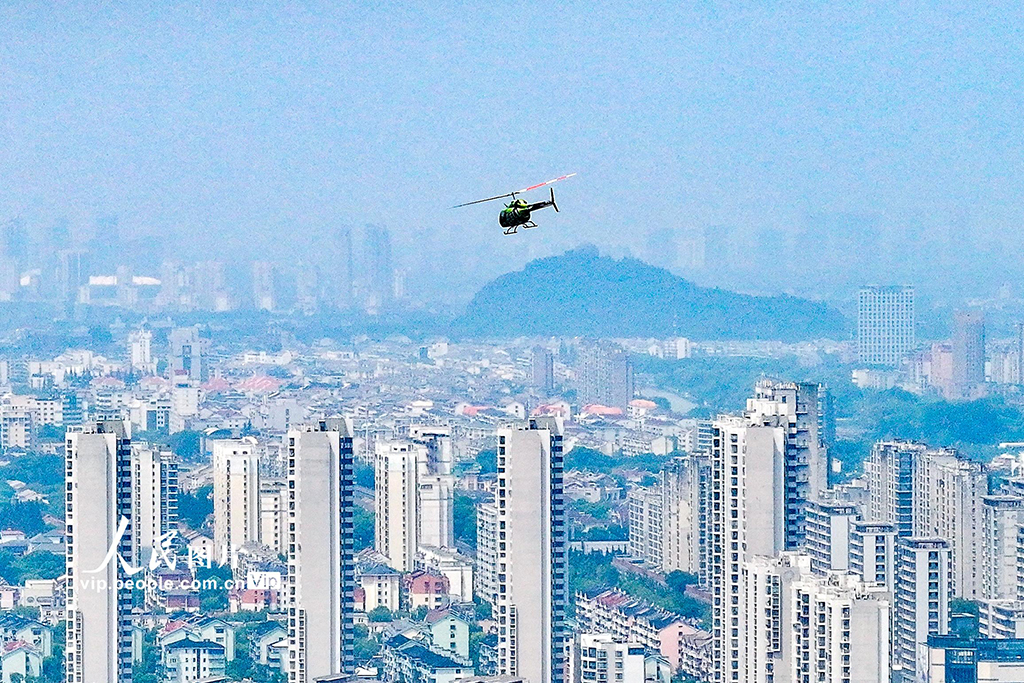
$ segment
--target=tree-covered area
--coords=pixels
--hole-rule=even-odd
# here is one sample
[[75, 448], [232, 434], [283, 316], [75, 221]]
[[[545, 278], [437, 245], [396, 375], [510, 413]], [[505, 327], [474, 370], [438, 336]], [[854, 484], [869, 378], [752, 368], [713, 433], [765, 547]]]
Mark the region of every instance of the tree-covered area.
[[475, 548], [477, 544], [477, 514], [475, 501], [472, 497], [456, 491], [454, 496], [453, 507], [453, 517], [454, 533], [456, 540]]
[[63, 555], [59, 555], [46, 551], [36, 551], [19, 557], [8, 550], [0, 550], [0, 577], [12, 585], [22, 585], [25, 580], [36, 579], [56, 579], [65, 573], [65, 559]]
[[355, 506], [353, 518], [354, 532], [354, 549], [357, 552], [365, 548], [373, 548], [375, 540], [375, 517], [373, 512], [366, 510], [359, 506]]
[[[0, 527], [18, 529], [30, 534], [38, 533], [44, 529], [35, 526], [32, 532], [18, 524], [33, 523], [38, 517], [32, 508], [36, 507], [39, 513], [38, 520], [41, 524], [41, 514], [50, 514], [59, 518], [64, 517], [64, 458], [58, 455], [31, 453], [10, 459], [9, 463], [0, 467]], [[28, 488], [45, 496], [49, 502], [45, 505], [33, 502], [17, 503], [12, 500], [14, 492], [7, 482], [19, 481], [24, 483]], [[15, 510], [10, 507], [31, 506]]]
[[198, 488], [192, 493], [183, 493], [179, 496], [178, 507], [179, 519], [195, 530], [201, 530], [206, 524], [208, 519], [213, 513], [212, 484]]
[[665, 464], [671, 460], [671, 456], [660, 456], [648, 453], [630, 456], [619, 453], [610, 456], [591, 448], [583, 446], [577, 446], [565, 453], [565, 468], [583, 470], [602, 473], [609, 473], [613, 470], [623, 468], [639, 469], [654, 472], [659, 471]]
[[686, 586], [696, 583], [696, 577], [682, 572], [672, 572], [667, 576], [665, 585], [633, 573], [618, 570], [612, 563], [614, 555], [607, 553], [586, 553], [571, 551], [569, 559], [569, 577], [570, 603], [575, 609], [575, 597], [578, 592], [617, 588], [664, 609], [688, 618], [696, 619], [706, 622], [709, 617], [709, 607], [685, 593]]

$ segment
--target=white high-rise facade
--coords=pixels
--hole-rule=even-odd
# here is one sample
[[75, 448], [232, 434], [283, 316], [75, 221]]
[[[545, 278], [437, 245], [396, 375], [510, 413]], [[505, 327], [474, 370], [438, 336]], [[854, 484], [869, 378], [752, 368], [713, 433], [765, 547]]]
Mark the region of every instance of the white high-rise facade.
[[1018, 591], [1018, 536], [1024, 516], [1024, 499], [1016, 496], [995, 495], [982, 497], [979, 541], [980, 571], [978, 597], [983, 600], [1016, 600]]
[[153, 360], [152, 351], [152, 332], [148, 330], [137, 330], [130, 333], [128, 338], [129, 344], [129, 357], [131, 369], [134, 371], [149, 374], [155, 374], [156, 370], [156, 364]]
[[375, 459], [375, 549], [388, 558], [388, 564], [397, 571], [408, 572], [413, 570], [418, 543], [418, 498], [417, 493], [418, 451], [423, 448], [408, 442], [386, 442], [377, 444]]
[[67, 602], [66, 670], [68, 683], [129, 683], [132, 679], [131, 638], [131, 588], [117, 588], [117, 580], [130, 578], [122, 569], [122, 562], [133, 563], [132, 521], [132, 485], [130, 440], [121, 421], [108, 421], [68, 431], [66, 443], [66, 520], [67, 542], [66, 558], [68, 579]]
[[896, 528], [894, 524], [883, 522], [869, 522], [859, 521], [853, 523], [851, 531], [850, 548], [850, 571], [862, 577], [865, 582], [883, 586], [890, 592], [894, 590]]
[[172, 452], [147, 445], [133, 445], [131, 451], [131, 465], [133, 497], [132, 504], [133, 556], [138, 565], [147, 564], [153, 549], [161, 544], [161, 536], [176, 529], [178, 517], [178, 466]]
[[951, 559], [951, 582], [954, 596], [974, 600], [977, 594], [980, 565], [978, 527], [981, 520], [981, 500], [988, 492], [988, 480], [981, 464], [961, 457], [953, 450], [928, 450], [918, 460], [914, 476], [914, 536], [943, 538], [948, 542]]
[[288, 551], [287, 534], [288, 501], [287, 482], [277, 479], [263, 479], [260, 484], [259, 505], [259, 535], [261, 544], [282, 555], [287, 555]]
[[498, 592], [498, 511], [495, 502], [485, 502], [477, 505], [477, 544], [475, 590], [476, 595], [496, 606]]
[[663, 494], [660, 486], [630, 488], [628, 496], [630, 556], [643, 561], [654, 570], [660, 569], [664, 560], [663, 545], [665, 538], [663, 527]]
[[344, 418], [330, 418], [311, 425], [294, 427], [286, 435], [288, 479], [288, 601], [289, 683], [312, 683], [318, 678], [354, 671], [354, 600], [355, 586], [353, 540], [353, 503], [354, 472], [351, 424]]
[[239, 548], [246, 543], [260, 541], [260, 478], [257, 440], [251, 437], [213, 441], [214, 548], [217, 560], [231, 565]]
[[898, 683], [909, 683], [920, 679], [926, 665], [927, 635], [948, 633], [949, 603], [951, 595], [950, 554], [948, 543], [942, 538], [907, 537], [899, 539], [897, 546], [897, 559], [895, 605], [893, 624], [893, 682]]
[[498, 674], [516, 676], [534, 683], [558, 683], [564, 679], [566, 629], [564, 624], [567, 595], [567, 534], [563, 493], [562, 429], [560, 421], [552, 418], [532, 418], [526, 422], [498, 429], [497, 479], [498, 591], [495, 614], [498, 624]]
[[663, 572], [682, 571], [697, 575], [703, 585], [707, 584], [710, 560], [708, 538], [710, 521], [709, 517], [708, 500], [710, 481], [710, 460], [705, 454], [692, 454], [675, 458], [661, 472], [663, 523]]
[[647, 680], [645, 670], [646, 650], [641, 644], [634, 642], [622, 642], [609, 633], [582, 633], [573, 637], [570, 650], [571, 658], [568, 663], [566, 681], [570, 683], [585, 683], [603, 681], [610, 683], [643, 683]]
[[916, 324], [914, 287], [906, 286], [867, 286], [860, 290], [858, 301], [858, 355], [860, 363], [894, 366], [898, 366], [905, 354], [916, 346], [915, 329]]

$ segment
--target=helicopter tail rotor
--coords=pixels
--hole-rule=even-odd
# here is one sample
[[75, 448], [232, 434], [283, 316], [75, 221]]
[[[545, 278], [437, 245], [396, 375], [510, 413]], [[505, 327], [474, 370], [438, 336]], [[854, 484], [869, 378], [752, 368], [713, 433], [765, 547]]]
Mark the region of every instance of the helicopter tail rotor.
[[559, 213], [559, 210], [557, 204], [556, 204], [554, 195], [553, 188], [549, 188], [550, 190], [550, 198], [551, 204], [555, 211]]

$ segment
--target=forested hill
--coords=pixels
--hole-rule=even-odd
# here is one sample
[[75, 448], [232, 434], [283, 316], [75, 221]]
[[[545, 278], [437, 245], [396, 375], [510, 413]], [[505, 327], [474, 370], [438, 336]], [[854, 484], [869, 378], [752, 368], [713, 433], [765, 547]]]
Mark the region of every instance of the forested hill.
[[684, 336], [699, 339], [767, 339], [788, 341], [821, 338], [842, 338], [848, 335], [848, 323], [839, 312], [821, 303], [789, 296], [758, 297], [717, 289], [700, 287], [667, 271], [631, 258], [616, 259], [600, 255], [595, 249], [585, 248], [530, 262], [523, 270], [506, 274], [487, 284], [477, 293], [456, 325], [461, 333], [471, 336], [504, 336], [537, 335], [611, 337], [657, 337]]

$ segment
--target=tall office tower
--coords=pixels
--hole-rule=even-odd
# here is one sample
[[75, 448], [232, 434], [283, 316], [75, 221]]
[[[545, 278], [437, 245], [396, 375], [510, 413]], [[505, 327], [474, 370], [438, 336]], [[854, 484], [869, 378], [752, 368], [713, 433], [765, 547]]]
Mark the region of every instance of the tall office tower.
[[498, 532], [499, 536], [497, 617], [498, 625], [498, 671], [500, 675], [521, 677], [533, 683], [556, 683], [563, 680], [566, 630], [565, 617], [567, 594], [567, 536], [563, 490], [562, 426], [560, 421], [552, 418], [532, 418], [527, 422], [498, 429], [497, 490]]
[[787, 547], [787, 514], [785, 498], [780, 494], [784, 489], [786, 428], [779, 425], [772, 426], [752, 425], [746, 417], [724, 417], [714, 422], [711, 453], [711, 529], [710, 540], [712, 551], [711, 576], [714, 681], [741, 681], [741, 646], [740, 631], [745, 628], [741, 611], [741, 567], [743, 562], [755, 555], [774, 556]]
[[553, 355], [550, 350], [540, 346], [536, 346], [533, 350], [532, 355], [532, 387], [546, 396], [552, 395], [554, 389]]
[[192, 297], [195, 307], [205, 311], [222, 312], [231, 309], [224, 261], [207, 260], [195, 263], [192, 291]]
[[977, 597], [983, 600], [1016, 600], [1018, 591], [1017, 559], [1018, 553], [1018, 536], [1024, 516], [1024, 499], [1014, 496], [983, 496], [981, 503], [979, 538], [980, 573]]
[[207, 356], [210, 340], [200, 337], [198, 327], [175, 328], [168, 334], [169, 348], [169, 358], [168, 369], [171, 379], [178, 382], [184, 381], [192, 383], [198, 383], [206, 380], [209, 372]]
[[379, 226], [368, 225], [366, 229], [366, 247], [367, 293], [366, 302], [367, 308], [379, 310], [387, 307], [391, 304], [393, 297], [393, 271], [392, 252], [390, 234], [386, 228]]
[[633, 487], [628, 494], [630, 556], [641, 560], [650, 567], [659, 570], [664, 562], [663, 547], [664, 536], [663, 525], [663, 495], [660, 487]]
[[632, 365], [627, 354], [620, 349], [602, 344], [586, 344], [578, 352], [578, 397], [581, 405], [595, 404], [626, 409], [634, 394], [634, 382]]
[[948, 542], [952, 565], [951, 582], [954, 596], [969, 599], [977, 597], [979, 564], [978, 547], [978, 525], [981, 515], [981, 498], [988, 493], [987, 477], [981, 464], [961, 457], [953, 450], [927, 450], [918, 461], [914, 477], [914, 536], [943, 538]]
[[131, 466], [133, 497], [132, 503], [133, 557], [137, 566], [147, 564], [153, 549], [160, 546], [162, 536], [176, 529], [178, 518], [178, 465], [172, 452], [145, 445], [134, 445], [131, 449]]
[[407, 442], [385, 442], [377, 444], [375, 458], [375, 549], [388, 559], [388, 565], [400, 572], [408, 572], [414, 570], [414, 560], [419, 543], [418, 534], [419, 511], [417, 490], [418, 458], [421, 447]]
[[288, 495], [286, 482], [278, 479], [261, 479], [259, 501], [259, 531], [260, 543], [278, 554], [286, 556], [288, 552], [287, 531], [287, 501]]
[[329, 293], [333, 300], [335, 309], [346, 310], [352, 307], [353, 301], [353, 284], [354, 276], [352, 236], [351, 229], [347, 226], [337, 226], [334, 230], [333, 243], [335, 247], [330, 269], [333, 276], [329, 280], [334, 286], [333, 292]]
[[865, 476], [870, 494], [870, 508], [867, 516], [870, 521], [885, 522], [895, 525], [898, 536], [911, 536], [914, 532], [914, 494], [915, 472], [919, 460], [927, 448], [922, 444], [904, 441], [876, 442], [865, 465]]
[[949, 603], [951, 595], [950, 558], [948, 543], [940, 538], [905, 537], [898, 539], [895, 605], [893, 624], [893, 681], [907, 683], [919, 680], [927, 680], [927, 673], [920, 668], [925, 660], [927, 637], [932, 634], [947, 634], [949, 617]]
[[237, 549], [248, 542], [260, 542], [260, 484], [258, 446], [256, 439], [251, 436], [240, 439], [219, 440], [213, 442], [214, 547], [218, 561], [233, 563]]
[[[68, 492], [66, 502], [66, 529], [68, 538], [66, 556], [68, 581], [67, 602], [66, 670], [68, 683], [90, 683], [101, 682], [129, 683], [132, 679], [131, 626], [130, 617], [132, 593], [130, 588], [118, 587], [117, 580], [128, 578], [121, 570], [121, 559], [130, 563], [132, 559], [132, 529], [130, 523], [132, 514], [131, 445], [123, 423], [111, 420], [70, 431], [67, 435], [66, 466]], [[110, 548], [116, 551], [117, 557], [107, 558]]]
[[913, 286], [867, 286], [860, 289], [858, 301], [858, 354], [860, 363], [893, 366], [898, 366], [905, 355], [915, 347], [915, 294]]
[[847, 571], [849, 567], [852, 527], [858, 518], [857, 509], [853, 505], [812, 501], [806, 508], [807, 519], [804, 546], [807, 553], [811, 558], [811, 570], [816, 573], [823, 574], [833, 571]]
[[891, 593], [894, 589], [896, 529], [894, 523], [857, 521], [852, 524], [850, 547], [850, 571], [861, 576], [865, 582], [883, 586]]
[[278, 306], [276, 287], [276, 280], [275, 267], [271, 263], [263, 261], [253, 261], [252, 266], [252, 284], [253, 306], [256, 310], [275, 311]]
[[763, 379], [756, 384], [754, 398], [748, 399], [746, 415], [751, 424], [782, 427], [785, 436], [784, 445], [783, 474], [779, 491], [785, 503], [785, 550], [795, 550], [801, 546], [805, 533], [807, 504], [821, 496], [828, 486], [829, 459], [828, 446], [823, 439], [826, 433], [825, 418], [821, 411], [821, 395], [828, 390], [818, 384], [778, 383]]
[[[566, 683], [583, 683], [600, 680], [615, 681], [622, 683], [641, 682], [647, 680], [645, 671], [646, 649], [638, 642], [621, 642], [609, 633], [598, 634], [584, 633], [573, 637], [570, 649], [571, 655], [567, 668]], [[598, 672], [603, 672], [606, 678], [598, 678]]]
[[985, 382], [985, 325], [983, 313], [974, 311], [960, 311], [955, 314], [952, 347], [953, 366], [952, 371], [953, 390], [958, 398], [969, 398], [975, 395], [978, 387]]
[[287, 433], [288, 485], [289, 683], [311, 683], [321, 677], [354, 671], [354, 604], [355, 584], [353, 542], [354, 472], [351, 424], [344, 418], [327, 418], [314, 425], [294, 427]]
[[[834, 574], [826, 578], [805, 577], [795, 583], [791, 600], [792, 610], [787, 625], [793, 629], [793, 670], [797, 675], [790, 680], [829, 683], [876, 682], [889, 681], [891, 670], [890, 653], [892, 604], [890, 595], [883, 587], [864, 583], [856, 576], [848, 574]], [[766, 680], [781, 680], [774, 676]]]
[[666, 573], [677, 570], [697, 575], [701, 585], [708, 585], [710, 562], [709, 525], [711, 464], [709, 457], [703, 454], [694, 454], [675, 458], [662, 469], [661, 477], [663, 520], [663, 561], [662, 570]]
[[493, 606], [497, 606], [498, 587], [498, 509], [495, 501], [477, 504], [477, 540], [476, 571], [474, 586], [475, 593]]
[[129, 333], [128, 337], [130, 366], [133, 371], [148, 374], [155, 374], [156, 368], [152, 353], [152, 332], [148, 330], [136, 330]]

